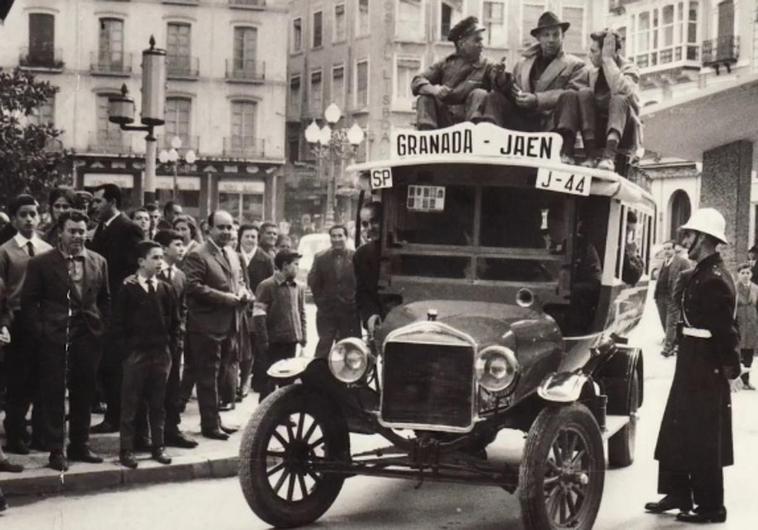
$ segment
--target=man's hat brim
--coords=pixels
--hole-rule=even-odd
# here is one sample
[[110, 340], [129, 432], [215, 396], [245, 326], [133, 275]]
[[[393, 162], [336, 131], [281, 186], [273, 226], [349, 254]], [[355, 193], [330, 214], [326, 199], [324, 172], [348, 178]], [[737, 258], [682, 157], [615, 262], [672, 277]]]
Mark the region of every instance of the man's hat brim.
[[533, 37], [537, 37], [538, 34], [541, 30], [556, 27], [560, 27], [564, 33], [568, 30], [570, 26], [570, 22], [558, 22], [560, 23], [551, 24], [543, 26], [539, 26], [531, 30], [530, 33]]

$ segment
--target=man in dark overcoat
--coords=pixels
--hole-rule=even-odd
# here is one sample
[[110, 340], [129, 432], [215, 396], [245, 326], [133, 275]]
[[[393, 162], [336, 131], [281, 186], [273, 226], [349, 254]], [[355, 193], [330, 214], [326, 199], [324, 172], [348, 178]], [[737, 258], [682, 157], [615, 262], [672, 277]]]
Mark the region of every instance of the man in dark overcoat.
[[662, 354], [665, 358], [671, 356], [676, 345], [676, 327], [680, 317], [679, 299], [675, 295], [675, 288], [681, 272], [690, 268], [690, 263], [686, 258], [677, 254], [674, 247], [675, 243], [672, 239], [663, 244], [665, 257], [658, 276], [654, 292], [654, 297], [661, 323], [665, 333], [665, 337]]
[[360, 217], [361, 228], [367, 241], [356, 250], [353, 256], [353, 264], [356, 284], [355, 297], [356, 305], [362, 325], [373, 335], [376, 326], [380, 324], [385, 315], [379, 294], [379, 277], [381, 241], [382, 204], [378, 202], [371, 202], [366, 204], [361, 208]]
[[[683, 227], [683, 243], [688, 249], [688, 256], [697, 262], [695, 268], [680, 275], [682, 321], [679, 332], [680, 343], [675, 372], [655, 451], [655, 457], [659, 462], [658, 491], [666, 496], [659, 501], [645, 504], [646, 511], [659, 513], [678, 508], [677, 520], [687, 522], [724, 522], [726, 518], [723, 485], [723, 467], [733, 464], [733, 450], [730, 381], [740, 375], [739, 336], [735, 322], [735, 286], [716, 248], [719, 243], [727, 244], [724, 218], [716, 209], [704, 208], [695, 212]], [[691, 511], [693, 500], [697, 507]]]

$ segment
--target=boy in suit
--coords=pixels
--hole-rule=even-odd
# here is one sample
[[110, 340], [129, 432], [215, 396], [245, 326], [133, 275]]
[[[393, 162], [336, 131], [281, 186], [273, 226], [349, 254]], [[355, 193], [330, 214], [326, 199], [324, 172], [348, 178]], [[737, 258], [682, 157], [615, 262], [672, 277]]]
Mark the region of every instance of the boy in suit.
[[[17, 317], [21, 307], [21, 293], [25, 281], [29, 260], [33, 257], [51, 250], [52, 246], [41, 239], [37, 232], [39, 222], [38, 203], [31, 195], [21, 194], [12, 201], [9, 208], [9, 213], [17, 233], [0, 247], [0, 276], [6, 287], [9, 331], [14, 340], [6, 349], [7, 395], [6, 417], [4, 423], [7, 436], [7, 448], [10, 453], [29, 454], [28, 437], [25, 422], [25, 417], [32, 402], [36, 401], [39, 382], [38, 365], [34, 349], [29, 344], [28, 335], [20, 331]], [[41, 433], [42, 429], [39, 405], [33, 409], [33, 434], [35, 445], [42, 445]]]
[[[258, 345], [257, 350], [265, 356], [263, 370], [264, 374], [272, 364], [280, 360], [294, 357], [298, 343], [304, 347], [306, 343], [306, 320], [304, 304], [304, 288], [295, 281], [301, 255], [296, 252], [286, 249], [277, 253], [275, 260], [276, 271], [273, 276], [261, 282], [256, 292], [254, 308], [254, 318]], [[266, 381], [260, 395], [260, 402], [275, 389], [275, 381], [266, 375]]]
[[122, 410], [120, 429], [120, 463], [126, 467], [135, 469], [138, 465], [134, 455], [135, 419], [142, 396], [147, 398], [152, 441], [152, 458], [163, 464], [170, 464], [171, 458], [166, 455], [164, 445], [165, 400], [166, 386], [171, 366], [171, 352], [176, 349], [180, 326], [179, 310], [173, 288], [165, 282], [159, 280], [157, 276], [163, 265], [163, 249], [157, 242], [146, 240], [137, 245], [138, 270], [134, 278], [127, 278], [124, 282], [114, 308], [113, 334], [115, 339], [125, 345], [127, 356], [123, 363]]

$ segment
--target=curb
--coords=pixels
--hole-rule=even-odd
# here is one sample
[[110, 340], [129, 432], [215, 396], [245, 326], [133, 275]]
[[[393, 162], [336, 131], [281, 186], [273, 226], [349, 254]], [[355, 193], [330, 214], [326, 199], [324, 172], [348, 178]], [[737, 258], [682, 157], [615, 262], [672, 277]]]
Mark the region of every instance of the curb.
[[125, 469], [115, 461], [107, 461], [102, 464], [82, 464], [74, 463], [71, 469], [65, 473], [63, 483], [58, 474], [53, 474], [52, 470], [33, 470], [17, 478], [5, 479], [1, 482], [3, 490], [7, 496], [39, 496], [64, 495], [70, 493], [83, 493], [127, 486], [189, 481], [197, 479], [226, 478], [238, 475], [239, 456], [230, 456], [226, 454], [211, 456], [175, 456], [171, 465], [162, 465], [147, 459], [140, 459], [138, 469]]

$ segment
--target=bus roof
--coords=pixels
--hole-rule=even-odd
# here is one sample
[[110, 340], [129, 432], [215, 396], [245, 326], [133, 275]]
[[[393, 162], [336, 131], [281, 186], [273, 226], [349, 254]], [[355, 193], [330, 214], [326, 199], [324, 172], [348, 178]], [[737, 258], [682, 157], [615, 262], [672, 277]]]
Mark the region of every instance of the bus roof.
[[476, 124], [465, 122], [442, 129], [423, 131], [408, 129], [393, 129], [390, 140], [390, 158], [352, 165], [347, 170], [371, 175], [375, 172], [400, 167], [426, 166], [477, 165], [536, 168], [542, 188], [565, 193], [577, 193], [556, 185], [556, 182], [580, 181], [590, 183], [589, 190], [583, 189], [581, 195], [591, 195], [606, 196], [633, 203], [648, 203], [652, 208], [656, 204], [651, 194], [633, 182], [611, 171], [565, 164], [560, 161], [562, 138], [558, 133], [526, 132], [508, 130], [489, 123]]

